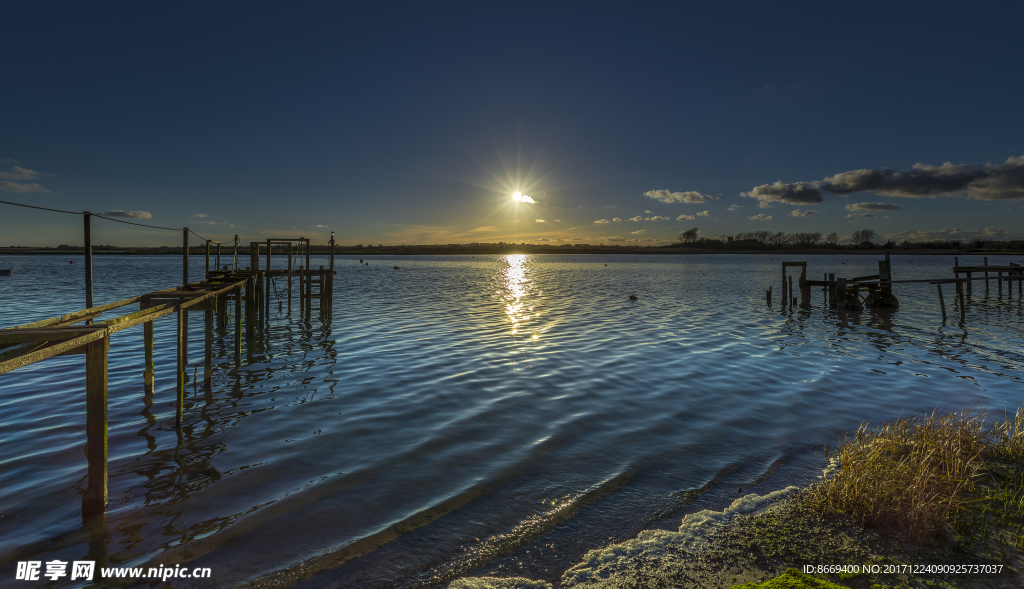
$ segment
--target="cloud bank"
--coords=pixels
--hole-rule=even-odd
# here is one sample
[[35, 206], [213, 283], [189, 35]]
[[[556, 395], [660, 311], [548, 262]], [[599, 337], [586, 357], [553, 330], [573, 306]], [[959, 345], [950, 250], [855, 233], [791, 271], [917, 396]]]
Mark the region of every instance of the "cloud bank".
[[[830, 176], [819, 182], [776, 183], [762, 185], [740, 195], [759, 200], [762, 208], [777, 202], [787, 204], [815, 204], [823, 201], [823, 192], [844, 196], [860, 192], [870, 192], [878, 195], [911, 198], [932, 198], [942, 195], [959, 195], [978, 200], [988, 201], [1024, 199], [1024, 156], [1015, 156], [1000, 164], [987, 163], [981, 166], [948, 162], [935, 166], [918, 163], [908, 170], [897, 171], [887, 168], [854, 170]], [[892, 209], [869, 209], [874, 210], [896, 210]]]

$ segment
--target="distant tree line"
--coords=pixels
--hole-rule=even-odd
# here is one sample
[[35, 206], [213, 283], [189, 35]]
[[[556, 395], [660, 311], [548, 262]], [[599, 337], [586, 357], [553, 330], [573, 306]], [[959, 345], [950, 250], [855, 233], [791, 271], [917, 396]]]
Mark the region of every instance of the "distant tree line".
[[899, 244], [890, 239], [880, 246], [873, 241], [877, 235], [873, 229], [858, 229], [849, 236], [850, 243], [840, 244], [840, 235], [835, 232], [824, 235], [819, 232], [809, 233], [796, 233], [774, 232], [765, 230], [742, 232], [724, 239], [699, 237], [699, 228], [694, 227], [679, 234], [675, 244], [669, 247], [696, 247], [714, 249], [732, 248], [755, 249], [793, 248], [860, 249], [882, 248], [887, 249], [953, 249], [994, 250], [1017, 250], [1024, 249], [1024, 241], [997, 241], [974, 239], [966, 243], [959, 240], [944, 240], [913, 242], [906, 240]]

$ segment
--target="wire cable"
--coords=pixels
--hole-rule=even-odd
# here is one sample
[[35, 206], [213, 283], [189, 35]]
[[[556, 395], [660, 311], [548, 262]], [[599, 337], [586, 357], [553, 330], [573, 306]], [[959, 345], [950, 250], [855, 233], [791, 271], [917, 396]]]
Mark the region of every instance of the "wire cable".
[[[170, 228], [150, 225], [126, 221], [109, 217], [95, 213], [75, 212], [36, 206], [0, 200], [0, 203], [36, 209], [69, 214], [83, 215], [88, 214], [92, 216], [116, 222], [144, 227], [165, 230], [178, 231], [180, 228]], [[196, 233], [189, 228], [187, 230], [194, 235], [202, 240], [206, 241], [206, 238]]]

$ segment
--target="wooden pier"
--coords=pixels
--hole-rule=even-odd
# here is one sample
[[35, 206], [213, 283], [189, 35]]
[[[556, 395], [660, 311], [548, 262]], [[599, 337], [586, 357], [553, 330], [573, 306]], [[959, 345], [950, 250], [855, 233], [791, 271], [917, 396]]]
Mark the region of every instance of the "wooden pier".
[[[880, 309], [899, 309], [899, 301], [892, 291], [892, 284], [923, 283], [936, 284], [939, 303], [943, 321], [947, 319], [946, 305], [942, 289], [942, 284], [954, 284], [961, 322], [966, 322], [966, 296], [973, 292], [973, 282], [983, 281], [986, 292], [990, 290], [990, 282], [996, 282], [999, 296], [1002, 296], [1004, 282], [1010, 296], [1013, 292], [1013, 287], [1016, 282], [1018, 294], [1024, 293], [1024, 267], [1017, 265], [990, 265], [986, 256], [982, 265], [960, 266], [958, 257], [954, 257], [953, 278], [893, 280], [890, 256], [887, 251], [884, 260], [878, 261], [878, 274], [848, 278], [838, 277], [833, 273], [826, 273], [821, 281], [807, 279], [806, 262], [782, 262], [782, 294], [781, 301], [784, 308], [799, 305], [803, 308], [811, 308], [811, 287], [822, 287], [828, 308], [844, 313], [848, 311], [858, 312], [865, 308]], [[786, 272], [791, 267], [799, 267], [801, 271], [798, 281], [800, 299], [794, 296], [793, 277]], [[767, 305], [772, 305], [771, 286], [766, 294]]]
[[[195, 282], [188, 281], [188, 229], [184, 232], [183, 285], [92, 307], [92, 271], [88, 256], [86, 266], [87, 308], [51, 318], [0, 330], [0, 375], [56, 356], [85, 355], [85, 367], [87, 488], [82, 499], [83, 518], [88, 522], [105, 514], [107, 499], [108, 439], [107, 398], [108, 356], [111, 336], [132, 327], [143, 325], [144, 361], [142, 388], [145, 394], [152, 394], [155, 380], [153, 322], [164, 317], [174, 316], [177, 327], [176, 350], [176, 427], [180, 430], [183, 422], [188, 362], [188, 313], [202, 313], [205, 326], [205, 342], [202, 383], [208, 390], [212, 383], [214, 322], [226, 330], [230, 315], [234, 320], [234, 328], [229, 337], [233, 343], [235, 366], [241, 366], [244, 316], [244, 340], [250, 341], [257, 337], [270, 314], [270, 299], [279, 278], [288, 280], [287, 297], [290, 309], [293, 277], [298, 281], [301, 315], [309, 320], [315, 299], [321, 312], [330, 312], [334, 277], [334, 237], [332, 232], [328, 268], [310, 269], [309, 238], [267, 240], [266, 268], [260, 269], [259, 248], [254, 248], [249, 268], [242, 270], [227, 267], [210, 269], [211, 240], [207, 240], [206, 280]], [[287, 270], [270, 270], [274, 245], [287, 243], [289, 252], [297, 242], [305, 256], [305, 265], [295, 270], [290, 256]], [[121, 312], [137, 303], [139, 309], [103, 320], [100, 316]]]

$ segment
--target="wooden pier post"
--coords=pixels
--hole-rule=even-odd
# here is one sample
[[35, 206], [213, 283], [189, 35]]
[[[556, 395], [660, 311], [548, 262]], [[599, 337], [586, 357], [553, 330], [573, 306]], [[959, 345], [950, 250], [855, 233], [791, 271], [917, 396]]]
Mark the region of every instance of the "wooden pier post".
[[1002, 291], [1003, 275], [1002, 271], [998, 271], [1000, 272], [997, 272], [997, 282], [998, 296], [1002, 298]]
[[270, 238], [267, 238], [267, 244], [266, 267], [265, 287], [263, 292], [264, 294], [264, 311], [265, 309], [264, 321], [268, 320], [270, 313], [270, 299], [269, 295], [271, 291], [271, 282], [272, 278], [271, 274], [272, 258], [272, 244]]
[[154, 326], [153, 321], [146, 321], [144, 324], [144, 392], [151, 395], [154, 391], [155, 372], [153, 352], [154, 330]]
[[796, 297], [792, 297], [793, 289], [793, 283], [792, 276], [788, 276], [788, 290], [787, 292], [789, 296], [786, 301], [789, 305], [791, 309], [793, 305], [793, 300]]
[[179, 306], [177, 310], [177, 358], [176, 417], [175, 423], [177, 428], [181, 427], [183, 419], [183, 408], [185, 392], [186, 364], [184, 342], [187, 338], [185, 319], [187, 315], [187, 310], [183, 309]]
[[[247, 340], [254, 337], [255, 308], [255, 301], [254, 284], [256, 279], [253, 275], [245, 280], [244, 292], [245, 300], [245, 331]], [[241, 290], [238, 296], [242, 296]]]
[[206, 247], [205, 256], [205, 270], [206, 274], [204, 275], [204, 279], [209, 278], [210, 266], [210, 246], [211, 240], [206, 239], [205, 242]]
[[335, 246], [335, 235], [332, 230], [329, 251], [329, 264], [328, 287], [328, 305], [332, 307], [333, 305], [333, 288], [334, 272], [335, 264], [334, 266]]
[[107, 354], [109, 335], [86, 344], [86, 424], [87, 488], [82, 500], [83, 518], [89, 519], [104, 513], [107, 504], [108, 452], [107, 391]]
[[[91, 212], [84, 212], [83, 216], [84, 226], [85, 288], [86, 308], [93, 308], [93, 273], [91, 237]], [[87, 323], [91, 323], [91, 319]]]
[[846, 277], [841, 277], [836, 279], [836, 298], [837, 308], [841, 313], [845, 313], [846, 307], [847, 294]]
[[769, 285], [769, 289], [767, 289], [766, 294], [766, 303], [769, 307], [770, 306], [772, 305], [772, 289], [771, 285]]
[[311, 314], [312, 292], [312, 268], [310, 258], [311, 240], [307, 238], [305, 241], [306, 270], [309, 275], [307, 278], [305, 295], [307, 300], [307, 304], [306, 308], [307, 316]]
[[967, 281], [966, 283], [967, 287], [967, 291], [968, 293], [972, 293], [973, 292], [973, 288], [972, 273], [970, 272], [966, 272]]
[[811, 305], [811, 290], [807, 280], [807, 270], [806, 265], [801, 267], [801, 273], [799, 281], [800, 291], [800, 303], [802, 308], [809, 308]]
[[287, 250], [288, 261], [287, 265], [288, 277], [287, 283], [288, 293], [287, 299], [288, 305], [288, 312], [291, 312], [292, 305], [293, 287], [292, 274], [291, 274], [293, 267], [293, 244], [289, 240]]
[[960, 285], [959, 292], [960, 317], [961, 323], [965, 323], [965, 298], [964, 289], [961, 283], [957, 283]]
[[[885, 261], [879, 261], [879, 280], [881, 292], [891, 294], [892, 290], [891, 279], [892, 281], [890, 256], [889, 252], [885, 252]], [[884, 283], [889, 280], [888, 284]]]
[[204, 378], [203, 383], [204, 387], [210, 387], [212, 382], [212, 367], [213, 327], [213, 309], [208, 309], [204, 311], [205, 325], [205, 347]]
[[828, 273], [827, 279], [830, 284], [828, 288], [828, 302], [829, 308], [837, 307], [837, 296], [835, 274], [833, 273]]
[[240, 366], [241, 360], [242, 317], [242, 304], [243, 288], [240, 283], [234, 294], [235, 300], [234, 342], [235, 360], [236, 367]]
[[221, 253], [222, 243], [218, 241], [217, 245], [216, 262], [216, 266], [217, 270], [222, 268], [221, 263]]
[[942, 289], [942, 284], [937, 284], [938, 294], [943, 321], [946, 321], [947, 317], [946, 308], [944, 301]]

